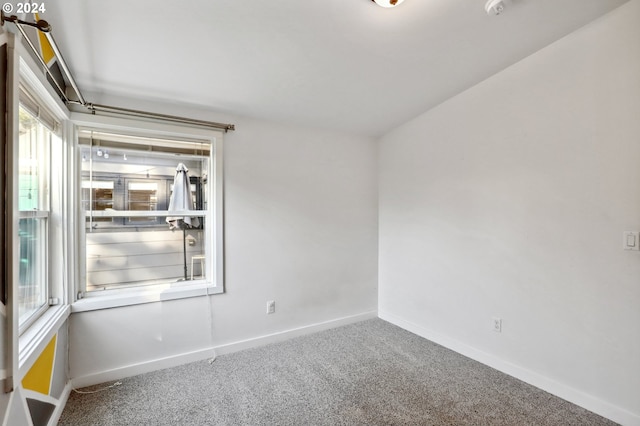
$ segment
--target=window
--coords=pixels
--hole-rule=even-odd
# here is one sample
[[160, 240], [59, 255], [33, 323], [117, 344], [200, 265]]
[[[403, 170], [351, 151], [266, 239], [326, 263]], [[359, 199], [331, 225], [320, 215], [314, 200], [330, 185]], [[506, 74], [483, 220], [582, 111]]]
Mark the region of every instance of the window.
[[18, 239], [17, 254], [18, 284], [17, 289], [18, 311], [18, 330], [23, 331], [48, 308], [51, 295], [51, 280], [49, 269], [51, 240], [50, 235], [52, 202], [51, 197], [53, 184], [51, 174], [52, 146], [61, 147], [61, 140], [57, 132], [60, 127], [55, 118], [30, 91], [26, 86], [21, 86], [19, 96], [17, 157]]
[[[128, 180], [126, 191], [127, 195], [126, 210], [139, 211], [153, 211], [158, 210], [159, 181], [149, 181], [149, 182], [134, 180]], [[157, 221], [157, 217], [133, 217], [129, 219], [132, 222], [150, 222], [152, 223]]]
[[[216, 203], [209, 205], [208, 200], [214, 198], [215, 184], [209, 181], [209, 176], [215, 176], [215, 145], [211, 138], [198, 139], [191, 137], [171, 138], [158, 136], [139, 128], [132, 132], [113, 131], [98, 127], [79, 127], [78, 132], [78, 144], [80, 180], [79, 189], [82, 209], [84, 270], [79, 274], [85, 278], [79, 291], [81, 297], [93, 297], [116, 292], [158, 288], [176, 288], [194, 285], [215, 286], [221, 291], [221, 265], [216, 256], [221, 254], [221, 233], [216, 230]], [[178, 166], [185, 165], [189, 178], [186, 205], [177, 211], [170, 209]], [[177, 228], [168, 222], [177, 217], [180, 221]], [[191, 226], [184, 226], [184, 222], [191, 222]], [[177, 196], [186, 191], [178, 191]]]
[[[111, 180], [92, 180], [82, 180], [82, 191], [81, 198], [84, 211], [103, 211], [114, 208], [114, 193], [115, 181]], [[110, 222], [112, 220], [108, 218], [94, 218], [95, 222], [104, 221]]]
[[18, 201], [20, 214], [18, 235], [19, 239], [19, 283], [18, 287], [19, 313], [19, 324], [22, 325], [38, 311], [47, 305], [48, 293], [46, 266], [47, 247], [47, 220], [49, 216], [48, 199], [48, 157], [50, 132], [31, 114], [20, 105], [19, 112], [18, 175]]

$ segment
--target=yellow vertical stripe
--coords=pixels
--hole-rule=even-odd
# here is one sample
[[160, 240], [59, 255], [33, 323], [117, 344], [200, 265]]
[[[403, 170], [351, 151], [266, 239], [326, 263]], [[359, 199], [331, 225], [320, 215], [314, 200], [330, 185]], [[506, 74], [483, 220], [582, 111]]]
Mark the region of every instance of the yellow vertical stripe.
[[[43, 32], [38, 30], [37, 32], [40, 46], [41, 54], [43, 59], [47, 66], [51, 66], [51, 61], [55, 58], [55, 54], [51, 45]], [[36, 13], [34, 14], [36, 21], [40, 19], [38, 14]]]
[[50, 390], [51, 379], [53, 372], [54, 359], [57, 335], [55, 335], [40, 355], [34, 364], [24, 377], [22, 381], [22, 388], [48, 395]]

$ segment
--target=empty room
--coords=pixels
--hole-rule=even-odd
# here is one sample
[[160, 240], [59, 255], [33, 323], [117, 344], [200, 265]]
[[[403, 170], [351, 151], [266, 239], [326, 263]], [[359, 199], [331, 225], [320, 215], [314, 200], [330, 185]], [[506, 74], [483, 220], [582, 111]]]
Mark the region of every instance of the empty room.
[[102, 425], [640, 425], [640, 0], [456, 0], [190, 1], [5, 0], [0, 31], [0, 162], [2, 258], [0, 269], [0, 422], [6, 426]]

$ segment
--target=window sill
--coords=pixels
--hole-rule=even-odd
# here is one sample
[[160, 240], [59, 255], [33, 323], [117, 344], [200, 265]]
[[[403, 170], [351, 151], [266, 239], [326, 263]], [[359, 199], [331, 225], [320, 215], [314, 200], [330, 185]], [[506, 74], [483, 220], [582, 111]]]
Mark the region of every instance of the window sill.
[[24, 375], [26, 368], [32, 366], [33, 356], [39, 356], [44, 348], [59, 330], [69, 316], [70, 309], [68, 305], [59, 305], [57, 306], [52, 306], [45, 312], [20, 336], [18, 341], [19, 353], [18, 365], [21, 372], [20, 377]]
[[222, 289], [203, 281], [201, 283], [185, 286], [176, 287], [156, 286], [145, 288], [126, 289], [89, 293], [82, 299], [78, 300], [71, 305], [71, 312], [74, 313], [114, 308], [142, 304], [187, 298], [205, 296], [222, 293]]

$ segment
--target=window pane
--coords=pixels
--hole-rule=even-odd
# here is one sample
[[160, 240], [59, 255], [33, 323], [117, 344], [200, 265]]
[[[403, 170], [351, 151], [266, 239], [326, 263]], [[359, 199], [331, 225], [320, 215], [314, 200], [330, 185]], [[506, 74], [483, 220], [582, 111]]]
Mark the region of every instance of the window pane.
[[[149, 139], [145, 147], [143, 137], [97, 133], [80, 129], [83, 208], [87, 217], [86, 240], [86, 291], [171, 283], [187, 280], [206, 279], [207, 260], [204, 256], [206, 251], [205, 207], [203, 190], [210, 171], [210, 145], [187, 141], [183, 146], [179, 140], [163, 144], [161, 140]], [[201, 225], [184, 229], [171, 229], [166, 220], [170, 215], [168, 210], [177, 167], [182, 162], [188, 169], [191, 198], [191, 208]]]
[[37, 119], [20, 107], [19, 115], [19, 210], [48, 210], [47, 180], [48, 174], [47, 168], [49, 131], [40, 124]]
[[184, 281], [186, 268], [186, 280], [206, 278], [206, 260], [201, 258], [205, 253], [205, 229], [170, 230], [167, 225], [150, 231], [143, 231], [132, 232], [127, 229], [113, 229], [108, 232], [91, 232], [86, 234], [86, 290], [89, 291]]
[[[127, 201], [127, 210], [140, 211], [152, 211], [157, 210], [158, 204], [158, 183], [154, 182], [128, 182]], [[156, 221], [157, 217], [131, 217], [128, 221], [135, 222], [145, 222]]]
[[31, 318], [39, 309], [47, 304], [48, 294], [47, 272], [46, 268], [47, 258], [47, 220], [49, 204], [49, 146], [51, 134], [39, 121], [24, 108], [20, 107], [19, 112], [18, 170], [18, 196], [19, 210], [30, 215], [35, 213], [36, 217], [22, 217], [19, 221], [18, 235], [19, 239], [19, 265], [18, 302], [19, 324], [23, 324]]
[[[114, 181], [93, 181], [83, 180], [82, 185], [82, 205], [85, 210], [96, 211], [104, 211], [114, 208]], [[95, 217], [91, 219], [95, 222], [111, 222], [112, 218]]]
[[44, 243], [46, 240], [46, 219], [40, 218], [19, 219], [19, 251], [20, 255], [19, 266], [19, 324], [22, 325], [27, 319], [47, 302], [46, 281], [46, 273]]

